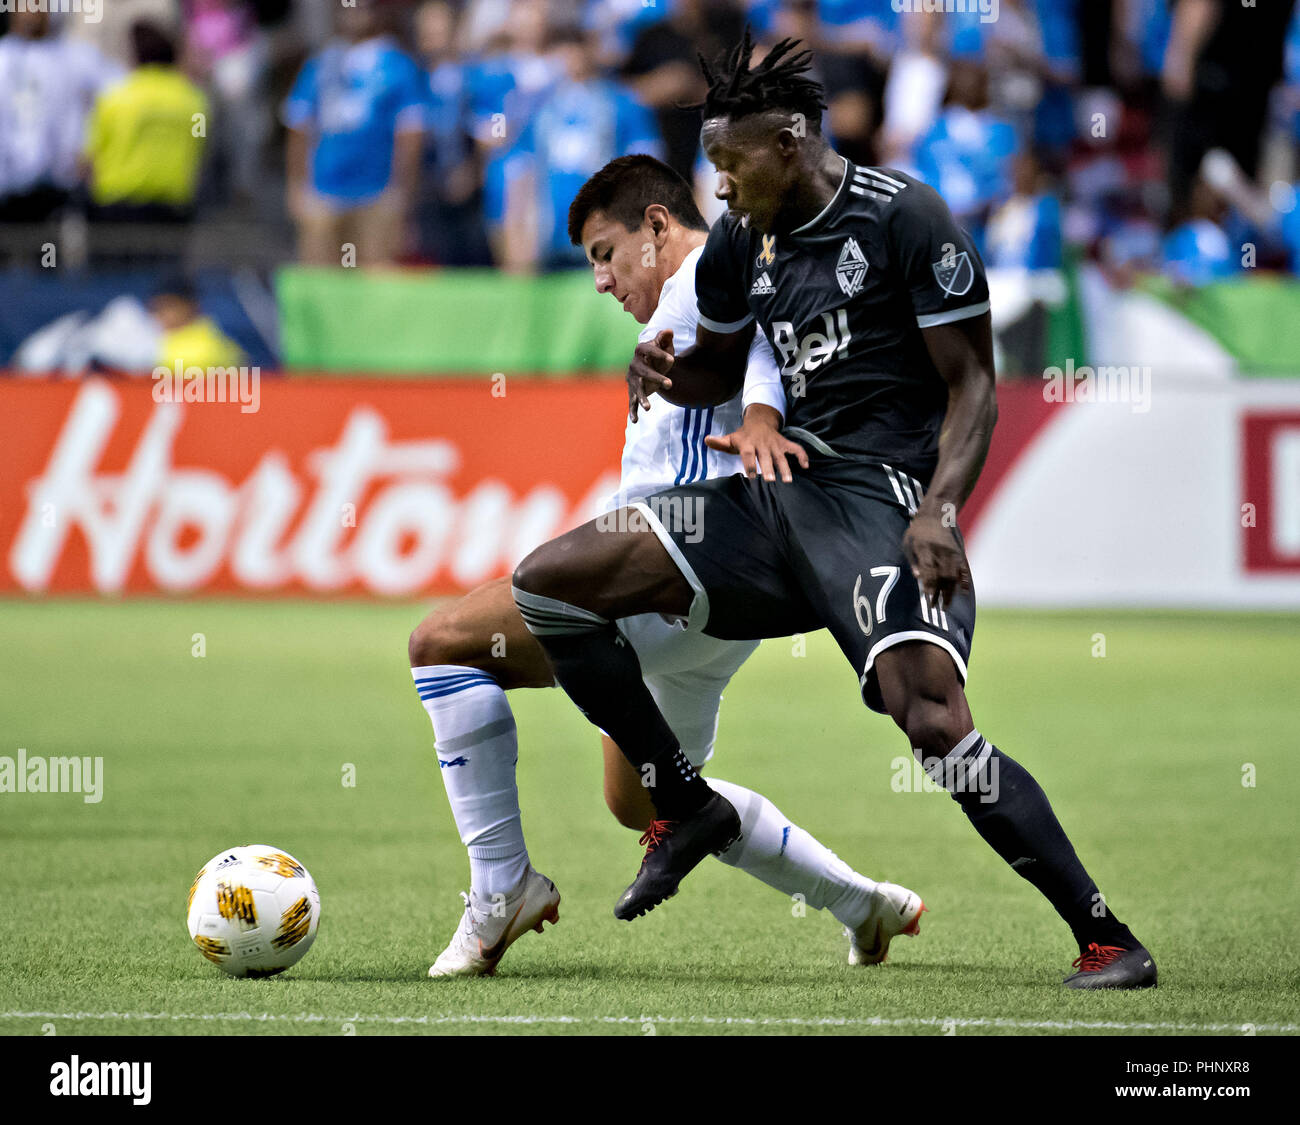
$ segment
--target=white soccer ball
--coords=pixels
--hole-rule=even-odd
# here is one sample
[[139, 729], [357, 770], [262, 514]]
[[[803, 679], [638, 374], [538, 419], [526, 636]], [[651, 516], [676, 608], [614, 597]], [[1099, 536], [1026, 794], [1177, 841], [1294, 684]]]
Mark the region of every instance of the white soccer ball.
[[317, 888], [306, 868], [287, 852], [267, 845], [247, 845], [220, 852], [201, 869], [190, 888], [187, 905], [189, 934], [201, 953], [225, 972], [236, 977], [265, 977], [281, 972], [298, 962], [314, 943], [320, 916], [320, 900]]

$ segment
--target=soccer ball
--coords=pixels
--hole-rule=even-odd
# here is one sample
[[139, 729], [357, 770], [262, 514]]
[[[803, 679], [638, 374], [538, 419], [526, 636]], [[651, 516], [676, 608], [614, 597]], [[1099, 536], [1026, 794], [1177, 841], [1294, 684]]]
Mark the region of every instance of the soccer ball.
[[300, 960], [314, 943], [320, 916], [320, 898], [314, 882], [304, 866], [285, 851], [266, 845], [247, 845], [220, 852], [200, 870], [189, 891], [187, 906], [189, 934], [201, 953], [225, 972], [236, 977], [264, 977], [280, 973]]

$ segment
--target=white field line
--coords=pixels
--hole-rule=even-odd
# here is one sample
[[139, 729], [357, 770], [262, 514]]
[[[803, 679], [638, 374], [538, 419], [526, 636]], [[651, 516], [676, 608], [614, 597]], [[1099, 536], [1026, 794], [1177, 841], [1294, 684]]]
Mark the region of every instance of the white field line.
[[874, 1028], [1007, 1029], [1068, 1031], [1072, 1030], [1268, 1033], [1296, 1033], [1300, 1024], [1135, 1022], [1066, 1020], [1062, 1021], [1039, 1021], [1002, 1018], [934, 1017], [774, 1017], [642, 1016], [488, 1015], [459, 1014], [407, 1016], [255, 1013], [82, 1012], [0, 1011], [0, 1020], [32, 1019], [78, 1021], [259, 1023], [446, 1026], [465, 1025], [608, 1025], [672, 1025], [734, 1027], [828, 1027]]

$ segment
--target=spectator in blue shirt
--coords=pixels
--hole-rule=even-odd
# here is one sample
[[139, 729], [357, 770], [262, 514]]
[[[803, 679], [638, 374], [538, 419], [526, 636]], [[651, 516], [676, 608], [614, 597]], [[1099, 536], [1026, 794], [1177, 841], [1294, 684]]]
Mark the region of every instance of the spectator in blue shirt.
[[1300, 275], [1300, 204], [1300, 193], [1297, 189], [1297, 185], [1288, 185], [1282, 193], [1287, 197], [1285, 201], [1289, 206], [1282, 210], [1279, 219], [1279, 236], [1285, 247], [1288, 265], [1292, 273]]
[[823, 77], [828, 101], [827, 121], [838, 151], [860, 164], [877, 163], [873, 139], [882, 121], [886, 76], [891, 58], [901, 44], [901, 18], [898, 9], [890, 3], [869, 4], [853, 0], [787, 0], [785, 19], [797, 21], [805, 10], [814, 13], [818, 24], [816, 61]]
[[1188, 218], [1169, 232], [1162, 245], [1162, 266], [1165, 273], [1179, 285], [1200, 286], [1234, 275], [1240, 270], [1240, 250], [1233, 245], [1225, 230], [1226, 208], [1218, 193], [1198, 175], [1193, 184]]
[[586, 0], [582, 22], [584, 29], [596, 36], [599, 57], [607, 64], [617, 66], [626, 59], [639, 32], [648, 25], [671, 17], [675, 12], [675, 0], [660, 0], [656, 3], [647, 3], [643, 0]]
[[537, 107], [563, 75], [563, 65], [550, 51], [551, 28], [545, 0], [513, 0], [503, 35], [494, 40], [490, 52], [466, 65], [466, 85], [471, 131], [484, 169], [483, 215], [496, 262], [504, 263], [507, 257], [506, 234], [506, 182], [509, 156]]
[[662, 142], [652, 113], [621, 86], [598, 75], [594, 45], [583, 32], [573, 30], [557, 35], [557, 47], [565, 67], [565, 76], [540, 104], [511, 152], [507, 174], [508, 192], [506, 268], [519, 272], [541, 267], [551, 269], [584, 265], [583, 251], [570, 245], [567, 234], [567, 212], [574, 197], [586, 179], [615, 156], [642, 152], [662, 158]]
[[428, 127], [417, 212], [421, 257], [446, 266], [491, 266], [492, 260], [483, 219], [482, 165], [472, 136], [469, 109], [468, 68], [456, 54], [457, 13], [448, 0], [425, 0], [417, 11], [415, 27], [418, 50], [427, 71], [429, 106]]
[[1289, 131], [1293, 141], [1300, 140], [1300, 4], [1293, 13], [1285, 41], [1283, 78], [1276, 95], [1278, 100], [1277, 111], [1284, 125]]
[[1135, 50], [1137, 67], [1142, 76], [1151, 79], [1158, 78], [1161, 73], [1170, 33], [1170, 5], [1164, 0], [1129, 0], [1130, 22], [1124, 30], [1131, 41]]
[[619, 76], [638, 100], [654, 111], [666, 152], [666, 163], [690, 181], [700, 150], [701, 117], [699, 107], [708, 91], [697, 60], [701, 56], [711, 60], [740, 41], [745, 27], [740, 10], [708, 0], [675, 0], [669, 17], [644, 27], [636, 37]]
[[415, 63], [385, 34], [377, 0], [357, 0], [355, 7], [340, 7], [336, 24], [343, 41], [335, 41], [305, 63], [283, 108], [289, 131], [287, 166], [290, 211], [298, 226], [302, 261], [316, 265], [346, 265], [345, 243], [356, 247], [356, 265], [386, 265], [397, 259], [417, 180], [427, 110], [424, 77]]
[[1059, 200], [1046, 186], [1040, 164], [1032, 152], [1025, 152], [1014, 160], [1014, 190], [1009, 199], [993, 213], [988, 225], [986, 239], [986, 264], [989, 268], [1036, 270], [1059, 269], [1062, 264], [1061, 206]]
[[988, 75], [985, 66], [974, 58], [953, 60], [950, 73], [949, 100], [938, 120], [918, 145], [917, 168], [921, 177], [941, 194], [959, 221], [970, 228], [977, 245], [982, 246], [982, 229], [991, 208], [1006, 198], [1011, 190], [1011, 162], [1020, 147], [1013, 127], [994, 113], [988, 106]]

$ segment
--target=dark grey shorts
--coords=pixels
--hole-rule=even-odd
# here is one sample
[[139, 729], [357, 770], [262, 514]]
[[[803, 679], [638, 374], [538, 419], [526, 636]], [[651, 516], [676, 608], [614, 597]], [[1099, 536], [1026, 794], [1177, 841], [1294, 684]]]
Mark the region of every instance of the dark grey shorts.
[[720, 639], [753, 640], [828, 628], [857, 673], [865, 702], [876, 711], [884, 710], [873, 672], [877, 654], [896, 644], [915, 640], [935, 644], [949, 653], [964, 683], [972, 643], [976, 609], [973, 591], [963, 591], [941, 608], [922, 596], [901, 543], [922, 492], [921, 483], [895, 467], [814, 456], [808, 472], [795, 467], [793, 483], [750, 480], [739, 474], [676, 487], [649, 497], [642, 507], [696, 593], [691, 624]]

